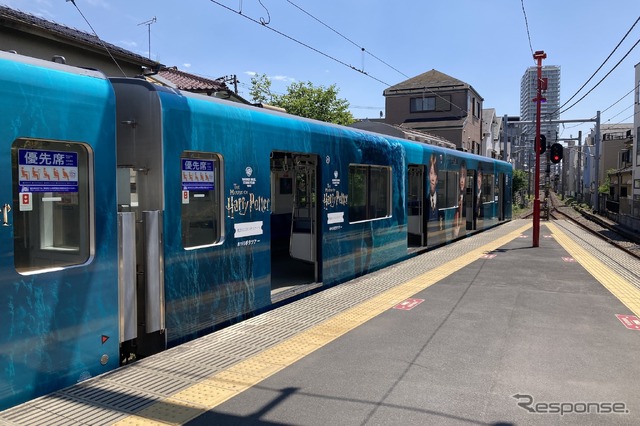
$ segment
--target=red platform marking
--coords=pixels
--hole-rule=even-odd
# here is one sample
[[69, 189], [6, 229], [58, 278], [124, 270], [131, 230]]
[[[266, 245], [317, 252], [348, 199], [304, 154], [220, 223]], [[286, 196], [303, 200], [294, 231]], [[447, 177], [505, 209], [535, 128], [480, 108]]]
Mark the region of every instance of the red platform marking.
[[488, 254], [484, 254], [480, 257], [483, 259], [492, 259], [496, 257], [498, 255], [494, 254], [486, 253]]
[[392, 308], [394, 309], [405, 310], [407, 311], [412, 309], [421, 303], [426, 299], [406, 299], [406, 300], [397, 305]]
[[562, 260], [565, 262], [570, 262], [568, 263], [575, 262], [575, 259], [571, 257], [562, 257]]
[[640, 330], [640, 319], [633, 315], [626, 315], [616, 314], [616, 316], [622, 323], [626, 328], [634, 330]]

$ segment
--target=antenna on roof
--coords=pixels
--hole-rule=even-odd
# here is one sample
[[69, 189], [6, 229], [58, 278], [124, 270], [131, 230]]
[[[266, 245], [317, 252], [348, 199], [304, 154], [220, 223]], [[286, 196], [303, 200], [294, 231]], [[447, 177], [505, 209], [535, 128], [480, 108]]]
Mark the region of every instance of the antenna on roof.
[[151, 51], [150, 32], [150, 25], [158, 21], [157, 20], [155, 16], [151, 19], [146, 21], [139, 24], [138, 25], [138, 26], [143, 25], [147, 25], [148, 27], [148, 40], [149, 52], [148, 50], [149, 59], [151, 59]]

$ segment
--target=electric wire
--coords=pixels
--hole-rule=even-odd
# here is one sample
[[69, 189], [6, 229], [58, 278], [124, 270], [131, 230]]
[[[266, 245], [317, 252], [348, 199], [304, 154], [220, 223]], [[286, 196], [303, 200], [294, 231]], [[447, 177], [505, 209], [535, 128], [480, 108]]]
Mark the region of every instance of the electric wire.
[[640, 42], [640, 38], [631, 48], [616, 64], [599, 82], [586, 93], [571, 105], [565, 109], [559, 112], [561, 114], [567, 111], [573, 107], [581, 101], [600, 85], [627, 57]]
[[[526, 31], [529, 45], [532, 57], [533, 58], [534, 57], [534, 53], [532, 45], [530, 32], [528, 22], [528, 20], [524, 4], [524, 0], [521, 0], [522, 11], [524, 16]], [[534, 62], [535, 64], [535, 60], [534, 58]]]
[[593, 73], [588, 79], [572, 96], [553, 112], [549, 114], [553, 115], [563, 108], [573, 99], [577, 96], [580, 92], [595, 76], [603, 67], [607, 62], [613, 55], [624, 41], [631, 32], [636, 25], [640, 20], [639, 16], [630, 28], [613, 50], [607, 57], [603, 62]]
[[610, 117], [606, 122], [609, 122], [614, 118], [620, 115], [624, 112], [633, 107], [635, 105], [631, 105], [626, 108], [622, 110], [616, 114]]
[[290, 0], [285, 0], [299, 10], [316, 21], [347, 41], [360, 49], [364, 52], [382, 63], [405, 77], [410, 78], [409, 76], [404, 73], [393, 66], [389, 64], [361, 46], [340, 32], [330, 26], [321, 20], [299, 6]]
[[630, 119], [635, 117], [636, 115], [640, 114], [640, 111], [638, 111], [631, 115], [616, 123], [612, 124], [612, 126], [616, 126], [621, 124], [625, 124], [626, 121]]
[[[391, 85], [372, 75], [366, 72], [344, 62], [303, 42], [276, 29], [252, 18], [221, 3], [215, 0], [209, 0], [213, 3], [229, 11], [237, 14], [274, 32], [325, 57], [347, 67], [387, 86], [391, 86]], [[427, 87], [423, 87], [423, 91], [427, 91], [458, 109], [463, 113], [469, 115], [468, 111], [455, 104]]]
[[109, 55], [120, 71], [123, 75], [125, 77], [127, 77], [126, 73], [125, 73], [111, 53], [104, 42], [103, 41], [98, 35], [88, 20], [77, 5], [76, 6], [75, 0], [66, 0], [67, 2], [71, 2], [76, 8], [89, 27], [90, 27], [93, 32], [95, 36], [100, 42], [105, 50]]
[[602, 111], [602, 113], [606, 112], [614, 106], [621, 101], [627, 96], [636, 90], [637, 90], [640, 85], [640, 81], [635, 87], [628, 92], [615, 102], [611, 105]]
[[[364, 48], [354, 41], [350, 39], [343, 34], [322, 21], [296, 4], [290, 0], [286, 1], [319, 23], [332, 31], [347, 41], [360, 49], [364, 52], [400, 74], [408, 79], [411, 77], [386, 62]], [[426, 91], [432, 94], [454, 107], [461, 111], [461, 113], [468, 114], [468, 111], [453, 103], [436, 92], [426, 87], [423, 87], [423, 91]]]
[[[630, 94], [632, 93], [640, 87], [640, 81], [636, 86], [626, 93], [620, 98], [612, 104], [603, 110], [602, 109], [601, 114], [603, 114], [621, 101]], [[571, 126], [567, 126], [566, 128], [569, 129], [577, 127], [582, 125], [586, 123], [586, 121], [584, 122], [578, 123]], [[593, 116], [590, 120], [595, 120], [597, 116]]]
[[239, 15], [276, 33], [292, 41], [317, 53], [329, 59], [366, 76], [384, 85], [389, 86], [389, 84], [370, 74], [351, 65], [307, 44], [272, 27], [260, 21], [256, 20], [233, 9], [215, 0], [209, 0], [213, 3], [221, 7]]

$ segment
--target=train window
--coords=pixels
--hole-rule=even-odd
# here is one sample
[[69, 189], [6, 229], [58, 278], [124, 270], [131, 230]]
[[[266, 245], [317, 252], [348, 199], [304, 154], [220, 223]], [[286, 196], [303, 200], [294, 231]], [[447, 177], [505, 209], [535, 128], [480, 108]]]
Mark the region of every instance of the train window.
[[44, 140], [26, 139], [17, 139], [12, 146], [14, 221], [14, 264], [17, 271], [23, 275], [44, 272], [87, 262], [93, 250], [91, 234], [91, 214], [93, 207], [89, 204], [92, 198], [90, 191], [93, 174], [90, 148], [83, 144]]
[[391, 216], [391, 167], [360, 165], [349, 165], [349, 221], [354, 222], [377, 219]]
[[182, 213], [181, 211], [182, 241], [184, 248], [190, 249], [217, 244], [222, 240], [222, 211], [221, 158], [218, 154], [199, 152], [184, 152], [181, 157]]
[[459, 192], [460, 194], [459, 185], [459, 171], [446, 171], [445, 174], [446, 178], [442, 180], [445, 189], [438, 194], [443, 194], [445, 199], [441, 206], [448, 208], [457, 207], [459, 203]]
[[482, 180], [482, 198], [483, 202], [494, 202], [494, 174], [484, 174]]

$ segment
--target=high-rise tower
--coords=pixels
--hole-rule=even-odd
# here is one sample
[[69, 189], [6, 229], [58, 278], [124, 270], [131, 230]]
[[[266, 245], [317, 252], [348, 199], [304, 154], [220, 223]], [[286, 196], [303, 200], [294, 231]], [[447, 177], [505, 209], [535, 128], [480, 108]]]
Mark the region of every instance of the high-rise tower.
[[[541, 104], [541, 134], [546, 135], [548, 143], [553, 143], [556, 138], [558, 130], [558, 124], [550, 124], [548, 120], [555, 120], [559, 119], [560, 95], [560, 66], [542, 66], [542, 79], [547, 78], [547, 90], [542, 93], [542, 97], [547, 100]], [[536, 98], [538, 85], [537, 78], [537, 67], [533, 66], [527, 69], [521, 79], [520, 106], [521, 121], [535, 121], [536, 117], [536, 104], [533, 100]], [[522, 131], [526, 136], [526, 140], [533, 141], [535, 137], [535, 125], [524, 125]]]

